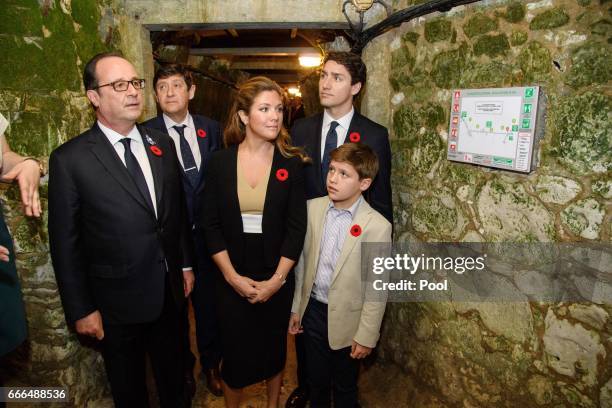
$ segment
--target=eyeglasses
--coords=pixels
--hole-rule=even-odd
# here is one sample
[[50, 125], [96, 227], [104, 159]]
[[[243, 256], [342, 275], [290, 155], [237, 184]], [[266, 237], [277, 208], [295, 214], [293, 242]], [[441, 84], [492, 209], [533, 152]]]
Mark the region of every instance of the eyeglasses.
[[97, 89], [103, 87], [112, 86], [115, 91], [120, 92], [124, 92], [128, 90], [130, 84], [137, 90], [143, 89], [145, 86], [145, 79], [134, 79], [132, 80], [119, 80], [109, 83], [98, 86], [92, 89]]

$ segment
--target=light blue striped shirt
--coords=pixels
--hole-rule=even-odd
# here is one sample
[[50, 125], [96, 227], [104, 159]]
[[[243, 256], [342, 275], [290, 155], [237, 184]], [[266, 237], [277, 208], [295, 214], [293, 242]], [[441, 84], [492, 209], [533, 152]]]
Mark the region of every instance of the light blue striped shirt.
[[317, 300], [326, 304], [328, 303], [328, 294], [337, 261], [350, 228], [357, 209], [363, 198], [361, 195], [357, 201], [348, 209], [339, 209], [334, 206], [332, 201], [330, 200], [326, 214], [320, 248], [316, 275], [311, 295]]

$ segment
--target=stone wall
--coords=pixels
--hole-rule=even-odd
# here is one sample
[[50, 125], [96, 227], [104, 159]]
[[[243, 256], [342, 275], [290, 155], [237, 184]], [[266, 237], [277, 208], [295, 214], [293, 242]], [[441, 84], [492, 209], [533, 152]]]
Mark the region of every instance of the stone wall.
[[[611, 3], [606, 0], [545, 0], [538, 2], [485, 1], [406, 24], [374, 40], [363, 52], [371, 73], [361, 107], [363, 112], [391, 129], [394, 166], [393, 179], [397, 239], [435, 241], [611, 241], [612, 162], [610, 145]], [[384, 401], [400, 406], [432, 407], [555, 406], [612, 407], [611, 356], [612, 306], [590, 304], [393, 304], [389, 306], [377, 363], [364, 377], [364, 403], [378, 407]], [[0, 110], [12, 123], [6, 135], [14, 150], [46, 161], [51, 149], [90, 126], [93, 117], [80, 82], [83, 65], [94, 53], [107, 49], [121, 49], [145, 78], [152, 80], [154, 67], [146, 24], [242, 21], [287, 21], [298, 15], [301, 21], [342, 22], [341, 1], [327, 0], [315, 9], [300, 1], [245, 1], [240, 8], [224, 7], [223, 1], [176, 0], [151, 9], [149, 0], [7, 0], [0, 6]], [[46, 220], [28, 220], [20, 214], [17, 188], [2, 188], [3, 205], [15, 242], [30, 328], [32, 354], [28, 369], [14, 382], [29, 385], [64, 385], [70, 387], [75, 406], [103, 404], [108, 393], [99, 354], [81, 345], [66, 328], [48, 253]], [[542, 85], [549, 101], [546, 131], [537, 172], [527, 176], [450, 163], [444, 157], [451, 88], [458, 87], [521, 86], [529, 84]], [[384, 18], [379, 5], [367, 12], [369, 25]], [[149, 88], [145, 118], [155, 114], [155, 103]], [[395, 10], [408, 6], [408, 0], [393, 0]], [[46, 208], [46, 179], [41, 194]]]
[[[390, 94], [369, 89], [365, 106], [376, 106], [381, 120], [391, 117], [395, 227], [397, 241], [490, 241], [535, 242], [612, 241], [612, 188], [611, 51], [612, 33], [611, 4], [605, 0], [544, 0], [539, 2], [487, 1], [409, 22], [387, 34], [389, 51], [385, 53], [381, 45], [368, 45], [363, 55], [374, 55], [367, 64], [388, 65]], [[373, 402], [389, 396], [399, 406], [438, 407], [561, 407], [612, 407], [612, 306], [591, 304], [493, 303], [406, 303], [389, 305], [376, 367], [365, 378], [366, 385], [379, 377], [386, 385], [366, 398]], [[545, 136], [541, 147], [539, 168], [529, 176], [448, 162], [445, 154], [452, 89], [519, 86], [541, 85], [548, 99]], [[402, 8], [413, 2], [395, 1], [394, 7]]]
[[[51, 151], [60, 144], [91, 126], [93, 115], [82, 88], [81, 75], [84, 63], [97, 52], [118, 48], [122, 40], [117, 29], [116, 4], [111, 0], [94, 0], [64, 1], [10, 0], [2, 3], [0, 10], [0, 48], [2, 55], [0, 66], [0, 111], [11, 123], [5, 135], [13, 150], [27, 156], [34, 156], [46, 164]], [[104, 371], [99, 354], [90, 348], [81, 346], [76, 337], [66, 326], [49, 255], [46, 212], [41, 220], [28, 219], [22, 215], [18, 187], [2, 186], [2, 205], [15, 243], [18, 271], [22, 284], [28, 322], [31, 353], [26, 369], [11, 383], [32, 386], [69, 386], [71, 400], [77, 406], [84, 406], [85, 401], [102, 401], [108, 393]], [[42, 182], [41, 193], [43, 208], [47, 207], [46, 177]]]

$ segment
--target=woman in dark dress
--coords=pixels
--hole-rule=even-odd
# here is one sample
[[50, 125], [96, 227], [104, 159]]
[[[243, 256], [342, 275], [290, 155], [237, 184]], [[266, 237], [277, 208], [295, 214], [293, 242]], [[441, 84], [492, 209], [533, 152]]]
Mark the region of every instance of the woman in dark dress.
[[[13, 244], [0, 207], [0, 387], [3, 385], [11, 371], [18, 369], [23, 362], [24, 355], [27, 351], [27, 328], [24, 305], [22, 300], [20, 284], [15, 264], [15, 257]], [[11, 150], [4, 136], [4, 131], [9, 124], [0, 113], [0, 182], [17, 182], [20, 188], [23, 211], [27, 216], [41, 217], [41, 207], [38, 190], [41, 173], [39, 163], [33, 158], [21, 156]], [[4, 402], [0, 401], [0, 407], [4, 406]]]
[[221, 272], [216, 289], [222, 347], [221, 371], [225, 398], [227, 407], [239, 407], [242, 387], [266, 380], [269, 407], [277, 407], [286, 357], [286, 336], [294, 285], [293, 267], [301, 252], [306, 229], [306, 206], [303, 188], [302, 164], [307, 158], [300, 149], [291, 146], [289, 136], [283, 125], [283, 92], [279, 85], [265, 77], [255, 77], [245, 82], [240, 88], [234, 102], [224, 134], [225, 149], [214, 153], [207, 167], [201, 218], [207, 244], [213, 259]]

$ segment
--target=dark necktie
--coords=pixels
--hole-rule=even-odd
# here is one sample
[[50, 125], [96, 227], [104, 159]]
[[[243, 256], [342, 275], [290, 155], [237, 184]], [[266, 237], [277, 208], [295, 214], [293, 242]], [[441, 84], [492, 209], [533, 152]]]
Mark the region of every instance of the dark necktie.
[[130, 146], [131, 139], [124, 137], [121, 141], [125, 148], [124, 155], [125, 163], [128, 171], [132, 179], [148, 205], [154, 212], [154, 208], [144, 174], [136, 158], [132, 152]]
[[330, 124], [330, 127], [326, 137], [323, 156], [321, 164], [321, 170], [323, 186], [326, 186], [327, 172], [328, 174], [329, 166], [331, 161], [330, 156], [331, 151], [337, 148], [337, 143], [338, 135], [337, 137], [336, 127], [340, 124], [333, 120]]
[[178, 132], [180, 141], [180, 152], [183, 163], [184, 170], [188, 180], [190, 184], [194, 187], [197, 185], [198, 179], [198, 171], [193, 154], [189, 145], [185, 137], [184, 132], [186, 125], [176, 125], [172, 127]]

